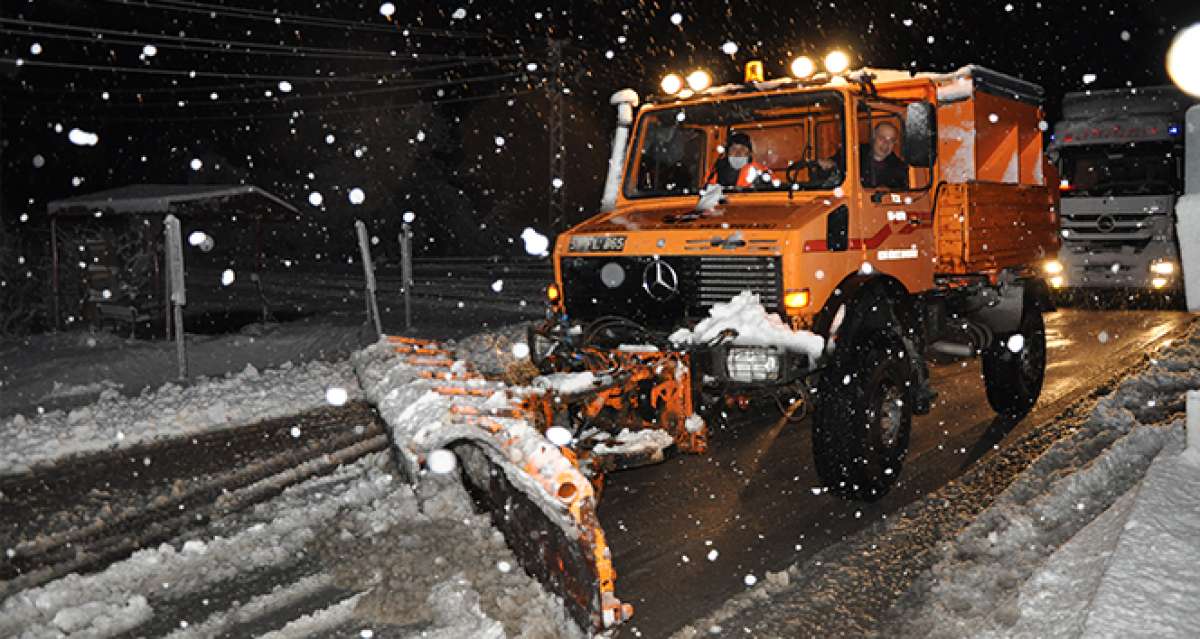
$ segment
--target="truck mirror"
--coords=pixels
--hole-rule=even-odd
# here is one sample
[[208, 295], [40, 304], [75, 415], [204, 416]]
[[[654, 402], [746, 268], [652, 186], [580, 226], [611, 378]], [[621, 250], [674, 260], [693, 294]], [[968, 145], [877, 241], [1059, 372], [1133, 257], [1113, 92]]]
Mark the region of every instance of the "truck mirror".
[[936, 156], [937, 128], [935, 106], [926, 102], [915, 102], [907, 105], [905, 121], [905, 133], [903, 143], [904, 157], [911, 166], [925, 168], [933, 166]]

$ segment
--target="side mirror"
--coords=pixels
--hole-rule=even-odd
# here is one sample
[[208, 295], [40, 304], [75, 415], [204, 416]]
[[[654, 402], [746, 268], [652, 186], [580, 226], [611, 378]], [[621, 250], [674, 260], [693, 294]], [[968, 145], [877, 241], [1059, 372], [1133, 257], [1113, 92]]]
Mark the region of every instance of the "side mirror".
[[936, 159], [937, 135], [937, 127], [935, 106], [927, 102], [915, 102], [907, 105], [905, 117], [905, 128], [903, 144], [904, 157], [911, 166], [923, 168], [931, 167]]

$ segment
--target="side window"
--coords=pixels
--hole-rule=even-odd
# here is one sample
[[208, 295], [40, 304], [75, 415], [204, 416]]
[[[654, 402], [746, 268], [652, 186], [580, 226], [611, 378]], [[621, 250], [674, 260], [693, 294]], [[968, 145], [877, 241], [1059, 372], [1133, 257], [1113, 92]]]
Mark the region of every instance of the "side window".
[[903, 106], [889, 103], [860, 102], [857, 111], [857, 125], [860, 144], [860, 177], [864, 186], [871, 188], [907, 189], [916, 187], [911, 182], [909, 166], [902, 156], [903, 142]]

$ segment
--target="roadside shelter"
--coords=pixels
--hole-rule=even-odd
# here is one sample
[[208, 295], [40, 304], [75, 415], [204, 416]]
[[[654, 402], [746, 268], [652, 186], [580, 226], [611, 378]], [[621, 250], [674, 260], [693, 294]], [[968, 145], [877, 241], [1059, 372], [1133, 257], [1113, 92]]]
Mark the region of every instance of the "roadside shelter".
[[219, 256], [227, 262], [240, 261], [241, 266], [253, 269], [251, 281], [257, 283], [263, 266], [263, 223], [299, 220], [299, 210], [281, 198], [254, 185], [203, 185], [137, 184], [49, 202], [47, 208], [51, 229], [53, 307], [55, 326], [61, 325], [63, 303], [69, 304], [68, 313], [78, 309], [80, 319], [98, 320], [114, 318], [133, 322], [149, 318], [167, 307], [163, 241], [163, 219], [173, 213], [183, 224], [185, 246], [192, 235], [192, 244], [204, 250], [193, 252], [199, 259], [187, 267], [191, 278], [193, 269], [218, 268], [222, 265], [210, 256], [214, 228], [222, 229]]

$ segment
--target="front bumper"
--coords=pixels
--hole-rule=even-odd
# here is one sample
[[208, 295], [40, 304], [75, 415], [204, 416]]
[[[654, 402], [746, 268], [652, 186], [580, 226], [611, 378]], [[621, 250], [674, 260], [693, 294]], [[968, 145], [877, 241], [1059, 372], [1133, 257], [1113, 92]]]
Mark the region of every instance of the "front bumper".
[[1054, 278], [1047, 278], [1053, 289], [1077, 288], [1090, 289], [1133, 289], [1151, 291], [1178, 292], [1183, 289], [1182, 273], [1177, 259], [1171, 260], [1175, 265], [1174, 273], [1161, 274], [1151, 271], [1151, 264], [1161, 258], [1152, 259], [1142, 256], [1092, 254], [1088, 255], [1064, 255], [1060, 253], [1059, 259], [1063, 265], [1063, 271]]

